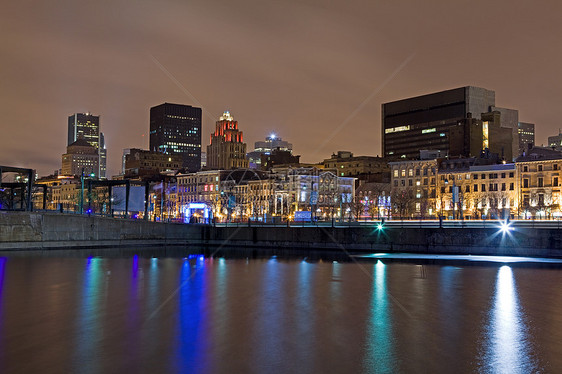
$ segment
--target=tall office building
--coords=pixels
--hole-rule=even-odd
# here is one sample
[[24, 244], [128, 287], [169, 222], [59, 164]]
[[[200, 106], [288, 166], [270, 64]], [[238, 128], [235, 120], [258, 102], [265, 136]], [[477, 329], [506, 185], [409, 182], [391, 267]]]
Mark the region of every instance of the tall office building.
[[[519, 122], [518, 125], [519, 147], [519, 155], [522, 155], [524, 151], [535, 146], [535, 124], [522, 122]], [[551, 137], [548, 137], [549, 147], [551, 142]], [[562, 145], [562, 143], [558, 145]]]
[[[467, 86], [382, 104], [382, 148], [384, 157], [391, 157], [413, 159], [418, 157], [420, 150], [435, 150], [453, 156], [477, 156], [476, 150], [488, 149], [511, 161], [518, 151], [518, 137], [517, 132], [518, 110], [495, 107], [495, 91], [471, 86]], [[488, 119], [482, 119], [485, 114]]]
[[107, 151], [105, 147], [105, 143], [103, 133], [100, 133], [100, 116], [93, 115], [89, 113], [76, 113], [68, 117], [68, 132], [67, 147], [81, 138], [83, 139], [96, 149], [99, 158], [98, 169], [92, 173], [97, 177], [103, 179], [106, 177]]
[[181, 155], [183, 160], [182, 167], [187, 169], [190, 173], [200, 170], [201, 166], [201, 142], [202, 112], [201, 108], [184, 105], [167, 103], [150, 108], [150, 141], [149, 146], [150, 150], [166, 154]]
[[99, 178], [104, 179], [106, 179], [107, 157], [107, 150], [106, 148], [104, 134], [100, 132], [100, 140], [99, 145], [100, 143], [99, 154], [100, 159], [99, 162]]
[[248, 161], [246, 158], [246, 145], [243, 141], [243, 134], [238, 128], [238, 122], [236, 122], [227, 110], [216, 123], [216, 130], [211, 134], [210, 141], [210, 145], [207, 146], [207, 169], [219, 169], [224, 170], [248, 167]]
[[480, 119], [481, 113], [488, 112], [490, 107], [495, 105], [495, 92], [483, 88], [468, 86], [406, 99], [382, 104], [382, 150], [385, 157], [415, 158], [419, 156], [420, 150], [427, 149], [449, 152], [449, 130], [468, 117], [468, 113], [472, 113], [473, 118]]
[[498, 111], [501, 115], [500, 123], [503, 128], [510, 128], [512, 131], [512, 136], [513, 140], [511, 153], [515, 159], [519, 154], [520, 144], [518, 127], [519, 121], [519, 114], [518, 110], [513, 109], [503, 108], [492, 106], [490, 108], [490, 112]]
[[123, 175], [125, 174], [126, 164], [126, 156], [130, 154], [131, 154], [131, 152], [132, 148], [125, 148], [127, 149], [123, 149], [122, 161], [122, 165], [121, 174]]
[[100, 117], [87, 113], [76, 113], [68, 117], [68, 137], [67, 146], [73, 143], [80, 138], [79, 134], [82, 134], [82, 138], [97, 149], [100, 149], [100, 138], [99, 123]]
[[271, 136], [266, 137], [265, 141], [259, 141], [255, 142], [255, 147], [253, 151], [248, 153], [247, 155], [249, 162], [249, 167], [255, 169], [259, 169], [261, 165], [261, 159], [262, 155], [269, 155], [275, 150], [289, 152], [287, 153], [292, 154], [292, 144], [288, 142], [283, 140], [279, 137], [274, 134], [269, 135]]

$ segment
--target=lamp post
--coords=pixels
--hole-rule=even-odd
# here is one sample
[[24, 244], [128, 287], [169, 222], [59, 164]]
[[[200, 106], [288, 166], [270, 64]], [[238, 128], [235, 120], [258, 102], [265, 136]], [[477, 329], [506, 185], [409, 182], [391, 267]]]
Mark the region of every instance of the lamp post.
[[453, 219], [457, 218], [456, 217], [455, 206], [459, 199], [457, 187], [455, 182], [455, 178], [454, 174], [447, 174], [446, 180], [446, 184], [450, 183], [449, 182], [449, 176], [451, 176], [453, 180], [452, 193], [452, 201]]

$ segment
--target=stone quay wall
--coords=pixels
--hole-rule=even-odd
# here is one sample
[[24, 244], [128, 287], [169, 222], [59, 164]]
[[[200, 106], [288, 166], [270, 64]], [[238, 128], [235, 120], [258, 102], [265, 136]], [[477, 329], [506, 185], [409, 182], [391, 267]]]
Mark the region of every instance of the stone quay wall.
[[562, 230], [554, 228], [518, 228], [509, 233], [501, 233], [496, 227], [478, 228], [401, 228], [388, 226], [383, 230], [377, 230], [374, 226], [328, 227], [323, 226], [293, 227], [251, 226], [244, 225], [231, 227], [152, 222], [101, 217], [48, 213], [0, 212], [0, 250], [16, 250], [131, 247], [154, 247], [166, 245], [205, 247], [212, 253], [214, 248], [222, 251], [235, 248], [330, 250], [344, 252], [395, 252], [508, 255], [551, 257], [562, 257]]

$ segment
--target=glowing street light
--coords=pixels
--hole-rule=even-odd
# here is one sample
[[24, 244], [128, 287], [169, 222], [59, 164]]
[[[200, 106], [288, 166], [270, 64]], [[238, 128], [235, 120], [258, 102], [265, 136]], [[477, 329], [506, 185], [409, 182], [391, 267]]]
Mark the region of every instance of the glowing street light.
[[500, 221], [500, 231], [503, 234], [509, 233], [512, 230], [511, 223], [507, 220], [503, 221]]

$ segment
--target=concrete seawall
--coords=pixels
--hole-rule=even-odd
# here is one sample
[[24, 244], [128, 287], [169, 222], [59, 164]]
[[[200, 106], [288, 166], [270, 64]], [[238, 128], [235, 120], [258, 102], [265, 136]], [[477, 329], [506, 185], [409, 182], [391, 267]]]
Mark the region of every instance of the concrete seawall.
[[0, 250], [19, 249], [88, 248], [104, 247], [129, 246], [188, 245], [191, 238], [202, 235], [200, 228], [188, 225], [170, 223], [166, 224], [136, 220], [127, 220], [104, 217], [92, 217], [68, 214], [13, 212], [0, 213]]
[[554, 228], [519, 228], [508, 234], [501, 234], [496, 227], [480, 228], [409, 228], [387, 227], [382, 232], [368, 226], [346, 227], [219, 227], [153, 222], [73, 215], [19, 212], [0, 213], [0, 250], [76, 248], [105, 248], [131, 246], [153, 247], [163, 245], [173, 245], [216, 248], [288, 248], [312, 250], [317, 249], [357, 252], [399, 252], [541, 256], [562, 257], [562, 230]]

